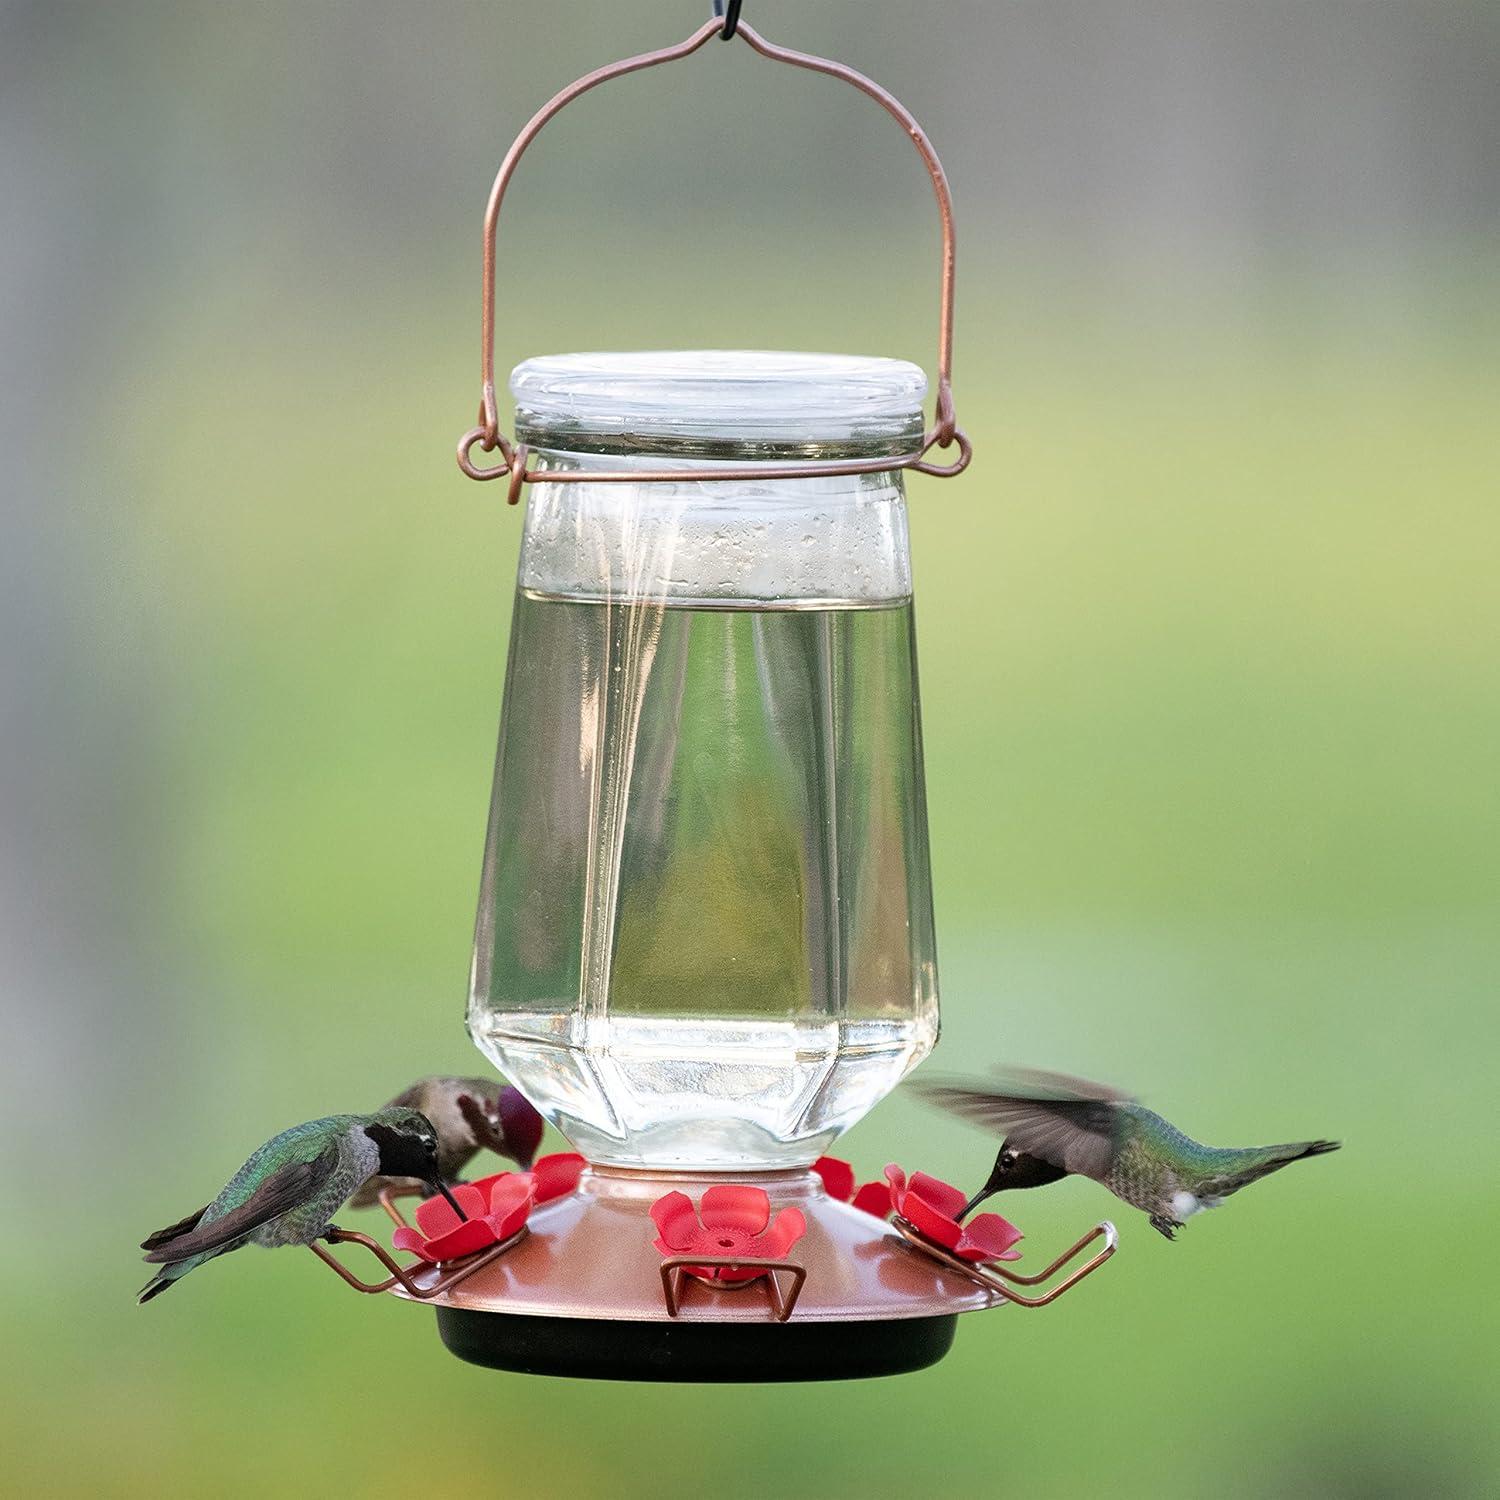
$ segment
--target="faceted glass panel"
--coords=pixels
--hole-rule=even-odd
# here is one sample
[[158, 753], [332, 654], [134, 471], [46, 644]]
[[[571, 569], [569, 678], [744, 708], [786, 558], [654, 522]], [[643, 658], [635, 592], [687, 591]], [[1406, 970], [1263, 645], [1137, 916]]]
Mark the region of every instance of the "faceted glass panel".
[[[716, 464], [745, 455], [684, 456], [673, 449], [669, 410], [651, 416], [653, 356], [646, 359], [628, 407], [684, 472], [682, 483], [536, 485], [530, 489], [477, 932], [469, 1024], [476, 1043], [592, 1161], [610, 1165], [749, 1169], [809, 1163], [929, 1052], [937, 1037], [937, 992], [906, 523], [899, 473], [704, 484]], [[799, 443], [799, 451], [911, 443], [912, 366], [778, 355], [782, 403], [760, 391], [755, 440], [738, 437], [728, 416], [711, 423], [724, 379], [745, 380], [741, 362], [773, 357], [715, 355], [696, 378], [711, 389], [697, 400], [679, 368], [669, 397], [690, 412], [694, 444]], [[559, 387], [558, 361], [552, 361], [548, 398], [565, 407], [568, 448], [545, 448], [556, 413], [523, 413], [548, 463], [585, 468], [663, 460], [605, 454], [616, 435], [588, 402], [620, 405], [629, 370], [611, 365], [606, 395]], [[829, 365], [857, 366], [860, 404], [855, 418], [826, 410], [847, 386]], [[580, 369], [598, 384], [600, 356], [579, 356]], [[872, 416], [882, 389], [894, 410]], [[832, 397], [801, 390], [831, 381]]]

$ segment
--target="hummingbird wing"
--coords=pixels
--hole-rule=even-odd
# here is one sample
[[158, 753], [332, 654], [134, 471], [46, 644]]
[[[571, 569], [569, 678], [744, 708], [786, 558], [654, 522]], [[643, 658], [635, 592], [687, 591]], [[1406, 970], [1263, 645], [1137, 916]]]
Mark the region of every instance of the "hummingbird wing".
[[330, 1145], [309, 1161], [291, 1162], [268, 1175], [243, 1202], [207, 1223], [200, 1219], [191, 1230], [166, 1241], [152, 1235], [158, 1241], [144, 1258], [147, 1263], [168, 1264], [217, 1250], [243, 1239], [260, 1226], [304, 1202], [319, 1191], [336, 1169], [339, 1157], [337, 1145]]
[[1058, 1100], [1094, 1100], [1122, 1104], [1139, 1102], [1134, 1096], [1112, 1086], [1072, 1075], [1040, 1069], [1008, 1068], [997, 1066], [991, 1070], [1000, 1089], [1017, 1097]]
[[1009, 1146], [1042, 1159], [1070, 1173], [1099, 1178], [1107, 1174], [1113, 1161], [1120, 1118], [1118, 1110], [1128, 1097], [1102, 1085], [1057, 1074], [1011, 1072], [998, 1083], [953, 1081], [916, 1082], [912, 1087], [929, 1101], [1004, 1138]]
[[173, 1224], [154, 1232], [141, 1242], [140, 1249], [153, 1250], [187, 1233], [196, 1227], [199, 1222], [208, 1211], [209, 1204]]

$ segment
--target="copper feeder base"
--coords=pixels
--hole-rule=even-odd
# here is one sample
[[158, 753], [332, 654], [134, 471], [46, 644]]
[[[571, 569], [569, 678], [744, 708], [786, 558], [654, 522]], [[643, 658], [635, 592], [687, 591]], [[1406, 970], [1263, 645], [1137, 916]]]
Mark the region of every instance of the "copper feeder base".
[[[952, 1345], [957, 1314], [1007, 1303], [1033, 1308], [1049, 1305], [1108, 1260], [1118, 1246], [1114, 1225], [1100, 1222], [1043, 1269], [1028, 1275], [998, 1264], [972, 1264], [935, 1245], [899, 1217], [892, 1225], [827, 1196], [820, 1178], [809, 1170], [748, 1174], [766, 1191], [774, 1214], [790, 1206], [802, 1211], [807, 1229], [785, 1260], [659, 1255], [650, 1208], [663, 1194], [678, 1189], [695, 1199], [726, 1175], [593, 1169], [585, 1170], [575, 1192], [533, 1210], [529, 1223], [502, 1243], [446, 1265], [399, 1264], [379, 1241], [361, 1232], [332, 1229], [328, 1243], [363, 1246], [388, 1273], [382, 1282], [366, 1282], [320, 1243], [311, 1250], [354, 1290], [434, 1305], [445, 1346], [470, 1363], [516, 1372], [588, 1378], [697, 1382], [758, 1382], [854, 1378], [912, 1372], [937, 1362]], [[406, 1223], [388, 1188], [379, 1200], [394, 1223]], [[761, 1271], [749, 1280], [717, 1281], [714, 1270]], [[1104, 1243], [1086, 1262], [1073, 1264], [1096, 1239]]]
[[[440, 1336], [451, 1352], [472, 1363], [512, 1371], [581, 1377], [704, 1382], [840, 1379], [900, 1373], [930, 1366], [952, 1347], [957, 1313], [997, 1306], [1005, 1296], [909, 1245], [895, 1229], [868, 1214], [828, 1197], [818, 1176], [806, 1170], [734, 1175], [652, 1173], [595, 1168], [585, 1172], [575, 1193], [533, 1210], [527, 1236], [456, 1284], [423, 1300], [436, 1306]], [[768, 1263], [767, 1275], [747, 1283], [716, 1284], [685, 1274], [682, 1261], [662, 1260], [649, 1210], [661, 1195], [678, 1188], [697, 1201], [705, 1188], [724, 1180], [752, 1181], [767, 1191], [774, 1212], [793, 1205], [804, 1213], [808, 1228], [784, 1262]], [[410, 1292], [397, 1285], [392, 1293], [412, 1301]]]

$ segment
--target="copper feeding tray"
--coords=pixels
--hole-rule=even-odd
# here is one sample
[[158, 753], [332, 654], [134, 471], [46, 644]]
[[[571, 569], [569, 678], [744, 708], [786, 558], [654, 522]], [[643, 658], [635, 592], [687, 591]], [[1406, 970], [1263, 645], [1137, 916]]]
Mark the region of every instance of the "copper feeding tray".
[[[391, 1274], [382, 1283], [364, 1283], [319, 1245], [313, 1250], [353, 1286], [435, 1306], [440, 1336], [450, 1351], [471, 1363], [514, 1372], [634, 1380], [732, 1382], [840, 1379], [911, 1372], [938, 1362], [952, 1346], [958, 1314], [1002, 1305], [1044, 1306], [1101, 1265], [1116, 1249], [1113, 1225], [1099, 1225], [1040, 1273], [1028, 1276], [959, 1260], [897, 1220], [894, 1225], [828, 1196], [819, 1177], [810, 1170], [752, 1174], [777, 1209], [800, 1209], [807, 1227], [785, 1260], [708, 1260], [701, 1254], [663, 1257], [649, 1210], [665, 1194], [677, 1189], [695, 1200], [728, 1176], [594, 1168], [583, 1171], [576, 1192], [534, 1208], [525, 1231], [468, 1259], [443, 1266], [400, 1267], [369, 1235], [339, 1233], [335, 1239], [369, 1248]], [[1086, 1263], [1038, 1297], [1026, 1296], [1017, 1287], [1042, 1285], [1100, 1237], [1105, 1243]], [[692, 1273], [720, 1266], [764, 1271], [752, 1280], [721, 1283]], [[382, 1200], [394, 1221], [405, 1222], [387, 1195]]]

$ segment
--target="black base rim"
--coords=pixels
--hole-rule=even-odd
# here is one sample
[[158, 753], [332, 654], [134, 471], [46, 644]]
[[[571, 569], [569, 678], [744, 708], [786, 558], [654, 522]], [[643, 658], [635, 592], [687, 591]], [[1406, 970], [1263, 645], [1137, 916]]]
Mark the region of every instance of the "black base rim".
[[933, 1365], [947, 1353], [953, 1343], [957, 1314], [865, 1322], [752, 1323], [597, 1320], [500, 1313], [445, 1307], [437, 1309], [438, 1330], [448, 1351], [473, 1364], [511, 1372], [577, 1378], [667, 1382], [752, 1383], [855, 1379], [913, 1372]]

